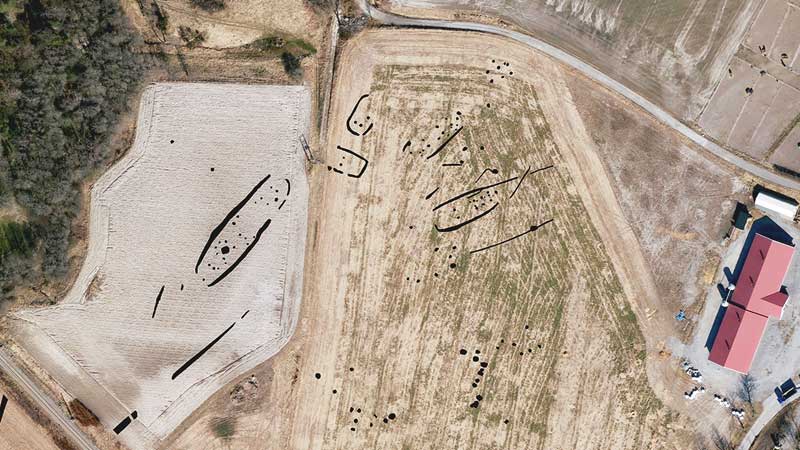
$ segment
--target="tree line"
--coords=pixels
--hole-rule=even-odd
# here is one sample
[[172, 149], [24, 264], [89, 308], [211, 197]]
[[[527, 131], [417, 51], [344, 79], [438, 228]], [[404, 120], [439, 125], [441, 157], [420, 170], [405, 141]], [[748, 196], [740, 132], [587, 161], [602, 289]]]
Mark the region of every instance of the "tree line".
[[116, 0], [0, 0], [0, 207], [13, 201], [23, 208], [28, 218], [24, 226], [29, 231], [34, 251], [10, 253], [0, 259], [0, 288], [5, 296], [15, 284], [51, 281], [63, 276], [67, 269], [67, 251], [70, 241], [71, 225], [80, 209], [79, 185], [91, 173], [109, 162], [111, 150], [105, 145], [120, 114], [126, 110], [130, 98], [143, 76], [145, 62], [136, 49], [139, 37], [130, 27]]

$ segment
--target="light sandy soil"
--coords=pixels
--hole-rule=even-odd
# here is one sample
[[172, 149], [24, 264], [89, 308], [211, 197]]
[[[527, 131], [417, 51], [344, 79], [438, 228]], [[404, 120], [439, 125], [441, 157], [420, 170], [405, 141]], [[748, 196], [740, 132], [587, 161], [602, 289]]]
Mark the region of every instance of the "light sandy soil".
[[759, 5], [758, 0], [713, 0], [672, 2], [624, 0], [381, 0], [381, 4], [400, 14], [450, 16], [465, 13], [468, 20], [489, 20], [493, 16], [515, 25], [539, 38], [584, 60], [684, 120], [695, 120], [713, 92], [714, 88], [726, 69]]
[[798, 123], [782, 142], [773, 155], [770, 160], [771, 163], [787, 168], [796, 172], [796, 173], [800, 173], [800, 123]]
[[[670, 363], [657, 360], [657, 344], [671, 332], [670, 312], [662, 307], [635, 234], [626, 223], [595, 146], [576, 109], [561, 66], [514, 43], [496, 37], [452, 32], [375, 30], [349, 41], [340, 56], [327, 141], [320, 151], [325, 163], [313, 167], [304, 299], [300, 323], [289, 345], [266, 364], [238, 379], [241, 386], [254, 374], [260, 386], [250, 399], [261, 407], [242, 407], [234, 386], [218, 392], [161, 447], [166, 448], [512, 448], [685, 448], [694, 438], [684, 417], [661, 402], [675, 403], [674, 388], [661, 373]], [[432, 212], [432, 207], [457, 193], [552, 164], [553, 168], [528, 176], [512, 199], [517, 179], [476, 197], [482, 203], [500, 202], [496, 211], [453, 233], [433, 229], [487, 205], [470, 204], [466, 210]], [[470, 255], [470, 251], [515, 235], [550, 218], [555, 221], [501, 247]], [[358, 98], [370, 93], [349, 122], [357, 131], [374, 124], [366, 137], [350, 135], [345, 125]], [[337, 149], [337, 144], [370, 160], [362, 178], [346, 177], [361, 170], [358, 160]], [[437, 157], [426, 157], [463, 123], [463, 129]], [[232, 423], [236, 433], [226, 438], [214, 437], [220, 423]], [[478, 394], [483, 398], [478, 408], [469, 407]]]
[[0, 426], [0, 449], [13, 450], [21, 449], [40, 450], [55, 450], [59, 448], [52, 439], [47, 430], [35, 422], [21, 406], [15, 401], [4, 383], [0, 382], [0, 395], [4, 394], [8, 397], [8, 401]]
[[[712, 136], [721, 142], [739, 150], [758, 160], [766, 158], [800, 111], [800, 90], [782, 81], [769, 72], [761, 73], [762, 69], [736, 56], [731, 61], [729, 74], [725, 76], [701, 117], [699, 124]], [[746, 88], [753, 88], [753, 93], [746, 93]]]
[[[700, 117], [699, 124], [715, 139], [757, 160], [765, 161], [770, 159], [800, 116], [800, 72], [796, 62], [800, 46], [800, 8], [788, 0], [765, 0], [759, 9], [742, 43], [728, 67], [729, 72], [722, 78], [716, 91]], [[745, 94], [745, 88], [753, 88], [752, 94]]]
[[[129, 153], [98, 181], [92, 190], [89, 254], [76, 283], [61, 305], [18, 313], [16, 340], [70, 393], [90, 408], [106, 427], [113, 427], [135, 409], [139, 418], [119, 436], [131, 448], [147, 448], [174, 428], [218, 388], [277, 352], [293, 332], [299, 311], [306, 222], [307, 187], [299, 135], [308, 131], [310, 93], [303, 87], [245, 86], [214, 84], [156, 84], [143, 94], [135, 143]], [[178, 375], [176, 370], [224, 331], [229, 330], [207, 353]], [[211, 240], [208, 235], [222, 223], [219, 234]], [[212, 282], [235, 266], [217, 285]], [[227, 216], [240, 201], [243, 207]]]
[[[800, 29], [800, 6], [792, 0], [766, 0], [761, 10], [758, 14], [746, 39], [744, 44], [751, 49], [756, 49], [760, 46], [765, 47], [765, 54], [773, 61], [778, 62], [782, 59], [796, 73], [800, 73], [800, 67], [797, 67], [798, 59], [798, 53], [800, 53], [800, 33], [796, 30]], [[788, 58], [781, 58], [785, 52]]]

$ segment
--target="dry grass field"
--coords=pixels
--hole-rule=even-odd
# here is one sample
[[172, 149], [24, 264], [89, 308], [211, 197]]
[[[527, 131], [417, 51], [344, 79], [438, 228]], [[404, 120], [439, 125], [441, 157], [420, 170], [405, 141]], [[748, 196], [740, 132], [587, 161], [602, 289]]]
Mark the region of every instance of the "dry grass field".
[[[696, 301], [705, 299], [705, 292], [711, 282], [706, 275], [714, 269], [724, 251], [722, 240], [729, 226], [736, 201], [746, 201], [750, 188], [731, 170], [709, 159], [705, 151], [685, 141], [651, 117], [640, 113], [625, 102], [601, 89], [584, 77], [576, 76], [569, 79], [568, 84], [577, 108], [609, 174], [626, 219], [641, 245], [648, 265], [652, 269], [661, 302], [674, 312], [692, 307]], [[695, 319], [690, 314], [688, 324]]]
[[304, 0], [227, 0], [223, 9], [213, 12], [206, 11], [193, 5], [189, 0], [158, 0], [157, 4], [167, 15], [169, 23], [166, 35], [159, 32], [143, 17], [139, 3], [150, 6], [148, 2], [139, 2], [139, 0], [123, 0], [123, 4], [140, 32], [152, 39], [165, 38], [173, 42], [180, 42], [178, 30], [181, 26], [193, 28], [205, 34], [205, 40], [202, 45], [211, 48], [222, 49], [244, 45], [264, 36], [291, 36], [316, 41], [320, 39], [324, 29], [316, 26], [314, 13]]
[[216, 394], [160, 447], [165, 448], [476, 448], [603, 449], [686, 448], [695, 437], [688, 432], [685, 417], [660, 401], [666, 390], [652, 344], [665, 336], [670, 312], [662, 308], [634, 232], [627, 226], [593, 142], [573, 102], [567, 82], [570, 75], [554, 62], [514, 43], [496, 37], [441, 31], [373, 30], [348, 41], [339, 59], [327, 139], [318, 156], [325, 161], [312, 167], [308, 247], [302, 312], [296, 333], [284, 349], [266, 363]]
[[110, 429], [130, 415], [136, 420], [118, 436], [130, 448], [147, 448], [166, 435], [218, 388], [276, 353], [292, 334], [299, 312], [306, 223], [307, 187], [300, 136], [307, 132], [310, 114], [308, 89], [301, 87], [166, 83], [151, 86], [143, 96], [134, 148], [93, 186], [88, 255], [74, 287], [58, 306], [16, 313], [16, 340], [71, 396], [79, 399]]
[[735, 52], [759, 4], [757, 0], [648, 1], [630, 0], [380, 0], [381, 4], [401, 14], [458, 16], [463, 19], [492, 21], [496, 17], [562, 49], [595, 66], [605, 73], [685, 120], [694, 120], [707, 102], [727, 68], [728, 61]]

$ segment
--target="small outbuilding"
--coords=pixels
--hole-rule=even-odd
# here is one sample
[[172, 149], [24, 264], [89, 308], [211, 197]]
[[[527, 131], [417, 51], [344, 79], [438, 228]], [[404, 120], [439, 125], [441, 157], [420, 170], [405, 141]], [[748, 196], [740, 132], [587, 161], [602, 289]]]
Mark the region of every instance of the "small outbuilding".
[[776, 214], [788, 220], [794, 220], [798, 212], [798, 202], [795, 200], [777, 193], [769, 192], [771, 191], [762, 190], [755, 195], [755, 206], [763, 211]]

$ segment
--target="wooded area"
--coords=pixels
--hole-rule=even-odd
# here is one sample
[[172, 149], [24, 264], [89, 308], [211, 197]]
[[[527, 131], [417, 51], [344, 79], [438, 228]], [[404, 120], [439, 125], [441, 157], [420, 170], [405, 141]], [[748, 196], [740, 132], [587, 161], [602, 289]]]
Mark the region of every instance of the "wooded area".
[[143, 57], [134, 51], [138, 38], [126, 21], [117, 0], [0, 0], [0, 172], [0, 206], [15, 201], [26, 213], [34, 251], [9, 252], [0, 259], [0, 287], [5, 297], [14, 283], [38, 283], [57, 279], [66, 273], [71, 224], [80, 209], [79, 185], [89, 174], [109, 161], [111, 151], [105, 143], [119, 116], [128, 106], [129, 99], [142, 78], [144, 67]]

